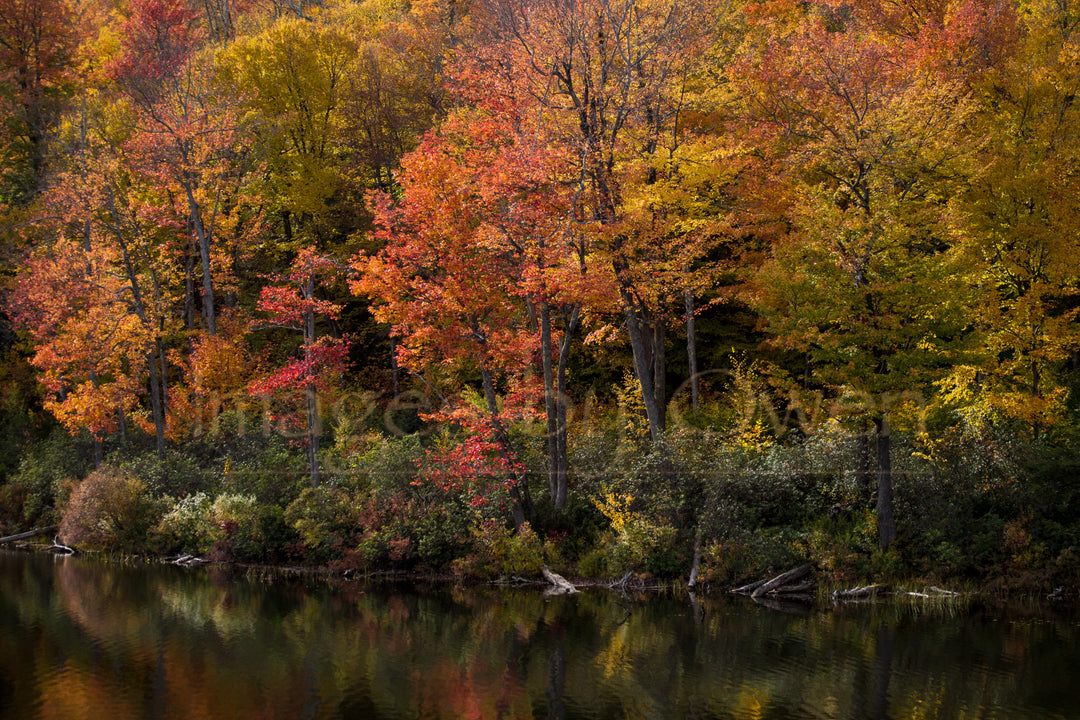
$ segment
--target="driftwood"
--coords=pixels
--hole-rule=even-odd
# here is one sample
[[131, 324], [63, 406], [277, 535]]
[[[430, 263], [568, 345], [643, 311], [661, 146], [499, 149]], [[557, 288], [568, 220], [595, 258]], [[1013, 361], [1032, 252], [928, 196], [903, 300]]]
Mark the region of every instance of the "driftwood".
[[74, 548], [61, 544], [54, 536], [53, 544], [47, 548], [48, 551], [55, 553], [69, 555], [75, 554], [76, 550]]
[[781, 595], [804, 594], [811, 592], [816, 586], [816, 582], [810, 581], [795, 585], [784, 585], [776, 588], [771, 592], [774, 594]]
[[737, 594], [750, 594], [758, 588], [766, 583], [769, 579], [761, 579], [733, 589], [730, 591]]
[[929, 586], [925, 592], [911, 591], [907, 591], [906, 595], [913, 597], [928, 599], [935, 598], [959, 597], [960, 593], [943, 589], [935, 586]]
[[805, 577], [810, 574], [813, 569], [813, 563], [808, 563], [781, 574], [762, 584], [751, 592], [751, 597], [756, 599], [766, 594], [777, 590], [783, 586], [788, 585]]
[[548, 591], [551, 594], [569, 594], [579, 592], [575, 586], [560, 575], [551, 571], [547, 566], [542, 566], [541, 571], [544, 577], [552, 584], [553, 588]]
[[58, 526], [54, 525], [24, 532], [0, 538], [0, 545], [11, 542], [14, 542], [46, 534], [56, 530]]
[[832, 596], [833, 601], [860, 599], [876, 597], [877, 594], [886, 590], [888, 586], [877, 584], [873, 585], [856, 587], [845, 590], [837, 590], [833, 591]]

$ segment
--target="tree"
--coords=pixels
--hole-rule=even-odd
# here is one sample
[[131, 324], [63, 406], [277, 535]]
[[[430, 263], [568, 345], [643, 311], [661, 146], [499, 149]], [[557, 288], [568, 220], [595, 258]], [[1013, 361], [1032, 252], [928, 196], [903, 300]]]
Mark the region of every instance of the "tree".
[[[513, 104], [494, 102], [481, 109], [457, 111], [402, 161], [400, 202], [395, 203], [385, 194], [376, 195], [374, 206], [378, 238], [387, 245], [374, 256], [356, 261], [362, 277], [353, 288], [376, 299], [375, 317], [392, 325], [399, 340], [398, 362], [418, 374], [435, 365], [479, 373], [486, 417], [472, 421], [476, 438], [497, 454], [495, 467], [505, 474], [516, 524], [520, 526], [531, 512], [527, 484], [509, 437], [508, 418], [512, 413], [499, 403], [497, 387], [504, 379], [515, 389], [527, 388], [524, 376], [538, 350], [544, 370], [549, 427], [557, 419], [552, 361], [554, 333], [549, 315], [581, 275], [572, 272], [561, 289], [557, 284], [560, 270], [565, 267], [570, 189], [560, 182], [565, 161], [564, 148], [536, 142], [530, 123]], [[460, 420], [470, 404], [461, 398], [447, 416]], [[552, 501], [558, 501], [559, 487], [552, 486]], [[558, 432], [550, 434], [548, 443], [557, 443]]]
[[225, 52], [220, 81], [222, 87], [239, 87], [253, 116], [246, 132], [265, 163], [264, 179], [253, 178], [253, 188], [266, 200], [272, 216], [280, 219], [286, 249], [311, 240], [313, 224], [325, 221], [334, 198], [342, 193], [347, 178], [340, 158], [348, 143], [341, 130], [341, 115], [357, 50], [357, 41], [339, 27], [295, 17], [283, 17], [259, 35], [239, 39]]
[[128, 143], [128, 151], [144, 175], [163, 190], [161, 201], [186, 217], [202, 267], [202, 317], [207, 334], [216, 335], [214, 264], [219, 264], [213, 253], [219, 218], [227, 213], [228, 192], [236, 182], [232, 151], [237, 129], [235, 107], [215, 91], [207, 56], [196, 54], [201, 39], [194, 23], [197, 16], [180, 0], [135, 0], [130, 17], [122, 29], [123, 42], [119, 53], [112, 60], [107, 71], [135, 109], [137, 131]]
[[306, 247], [299, 250], [288, 274], [275, 278], [276, 284], [263, 287], [257, 309], [267, 314], [270, 325], [297, 330], [302, 334], [301, 357], [290, 360], [287, 364], [251, 386], [250, 392], [255, 395], [283, 394], [289, 396], [299, 393], [303, 395], [304, 422], [311, 486], [316, 487], [320, 484], [321, 474], [318, 454], [321, 429], [319, 396], [329, 391], [347, 365], [348, 339], [317, 335], [317, 318], [338, 319], [342, 306], [316, 297], [319, 287], [339, 276], [342, 269], [339, 263], [328, 257], [317, 253], [314, 248]]
[[921, 393], [923, 381], [937, 368], [948, 364], [965, 326], [963, 295], [941, 217], [951, 172], [966, 149], [952, 145], [970, 112], [964, 83], [927, 58], [937, 35], [898, 33], [875, 12], [875, 2], [848, 8], [822, 3], [806, 6], [780, 5], [761, 8], [741, 62], [736, 67], [752, 120], [750, 128], [774, 154], [776, 187], [788, 197], [791, 232], [774, 246], [771, 258], [756, 279], [756, 303], [778, 345], [804, 352], [820, 382], [835, 389], [860, 418], [873, 422], [877, 448], [877, 503], [880, 545], [884, 550], [896, 537], [892, 506], [890, 411], [906, 394]]
[[1080, 82], [1075, 63], [1077, 41], [1076, 26], [1067, 9], [1058, 3], [1037, 3], [1027, 7], [1008, 54], [970, 80], [980, 108], [970, 124], [971, 142], [977, 149], [967, 169], [968, 183], [950, 202], [952, 228], [970, 271], [966, 276], [976, 292], [978, 306], [972, 310], [984, 346], [980, 359], [957, 369], [951, 384], [956, 391], [965, 384], [969, 404], [991, 408], [995, 414], [1024, 422], [1035, 435], [1058, 419], [1065, 408], [1066, 388], [1060, 368], [1080, 346], [1080, 334], [1076, 328], [1078, 284], [1080, 280], [1075, 261], [1080, 241], [1073, 219], [1079, 210], [1073, 169], [1080, 158], [1080, 118], [1074, 101]]
[[125, 427], [126, 419], [137, 406], [141, 385], [138, 378], [153, 340], [137, 316], [127, 310], [123, 281], [114, 271], [121, 261], [108, 247], [71, 241], [62, 237], [54, 243], [37, 248], [22, 273], [12, 299], [18, 321], [27, 328], [37, 348], [31, 362], [43, 372], [39, 377], [47, 392], [45, 406], [73, 434], [88, 430], [96, 441], [100, 463], [100, 442], [109, 434]]
[[164, 459], [166, 418], [165, 386], [167, 382], [165, 338], [168, 327], [167, 316], [172, 298], [164, 278], [169, 275], [164, 249], [175, 234], [170, 229], [156, 227], [143, 216], [138, 187], [131, 170], [113, 149], [130, 128], [115, 107], [99, 107], [91, 110], [85, 102], [81, 109], [69, 117], [57, 141], [69, 149], [65, 165], [56, 169], [51, 185], [43, 199], [43, 205], [61, 221], [61, 232], [71, 237], [80, 237], [85, 252], [92, 253], [96, 247], [112, 254], [116, 268], [100, 263], [95, 272], [111, 273], [118, 292], [126, 298], [126, 303], [120, 307], [125, 315], [133, 315], [142, 327], [147, 342], [144, 361], [139, 371], [145, 370], [148, 378], [151, 413], [159, 458]]
[[664, 315], [654, 300], [663, 281], [648, 263], [667, 254], [655, 246], [652, 217], [643, 228], [629, 205], [627, 188], [655, 183], [660, 174], [679, 165], [677, 150], [685, 138], [680, 116], [690, 84], [700, 68], [712, 24], [712, 8], [705, 4], [663, 1], [637, 3], [621, 0], [539, 0], [538, 2], [481, 3], [478, 13], [486, 28], [482, 44], [454, 68], [454, 80], [470, 101], [493, 95], [526, 99], [544, 136], [571, 149], [575, 162], [571, 173], [578, 187], [573, 218], [590, 244], [581, 253], [582, 257], [602, 253], [615, 279], [622, 318], [629, 335], [636, 375], [640, 383], [652, 439], [657, 442], [663, 434], [665, 418]]
[[4, 200], [25, 200], [33, 196], [44, 180], [48, 131], [58, 119], [60, 100], [64, 96], [76, 41], [76, 31], [69, 8], [63, 0], [4, 0], [0, 5], [0, 107], [4, 108], [5, 121], [0, 132], [3, 184], [0, 193]]

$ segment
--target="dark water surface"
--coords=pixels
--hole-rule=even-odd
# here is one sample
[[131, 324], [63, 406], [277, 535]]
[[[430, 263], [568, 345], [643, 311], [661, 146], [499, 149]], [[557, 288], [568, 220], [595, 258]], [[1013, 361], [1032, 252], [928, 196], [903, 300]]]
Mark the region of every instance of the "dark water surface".
[[161, 566], [126, 567], [79, 559], [0, 551], [0, 719], [25, 719], [509, 718], [1080, 718], [1080, 622], [1075, 614], [1049, 606], [1010, 609], [869, 605], [823, 608], [799, 615], [763, 608], [739, 597], [624, 598], [607, 590], [545, 600], [538, 590], [423, 588], [291, 580], [271, 582], [245, 579], [234, 572]]

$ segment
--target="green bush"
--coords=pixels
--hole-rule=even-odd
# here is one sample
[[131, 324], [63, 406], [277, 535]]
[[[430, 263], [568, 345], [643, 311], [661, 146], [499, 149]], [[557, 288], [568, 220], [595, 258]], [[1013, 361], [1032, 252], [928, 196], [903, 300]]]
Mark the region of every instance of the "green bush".
[[356, 533], [358, 521], [356, 503], [350, 494], [344, 489], [324, 484], [316, 488], [305, 488], [284, 511], [283, 519], [297, 534], [307, 550], [309, 559], [324, 562], [331, 559], [333, 551], [339, 551], [351, 542]]
[[507, 576], [519, 576], [530, 577], [539, 575], [542, 567], [547, 561], [545, 545], [527, 521], [517, 531], [496, 520], [489, 519], [477, 524], [473, 534], [473, 552], [453, 564], [456, 573], [472, 577], [491, 578]]
[[27, 490], [22, 515], [23, 526], [34, 527], [56, 523], [60, 518], [60, 512], [67, 499], [67, 490], [88, 474], [93, 466], [93, 443], [87, 438], [74, 438], [61, 428], [56, 428], [47, 438], [37, 444], [22, 458], [16, 471], [10, 478], [9, 484], [19, 484]]
[[155, 451], [148, 451], [126, 456], [119, 453], [111, 455], [108, 460], [109, 464], [119, 467], [126, 473], [144, 480], [152, 491], [159, 495], [172, 497], [185, 496], [195, 493], [213, 493], [217, 488], [217, 480], [216, 473], [202, 466], [195, 457], [170, 448], [166, 452], [165, 460], [159, 459]]
[[212, 499], [204, 493], [200, 492], [188, 496], [175, 503], [164, 515], [151, 533], [151, 546], [155, 551], [163, 554], [184, 552], [192, 554], [206, 554], [215, 542], [215, 529], [211, 511]]

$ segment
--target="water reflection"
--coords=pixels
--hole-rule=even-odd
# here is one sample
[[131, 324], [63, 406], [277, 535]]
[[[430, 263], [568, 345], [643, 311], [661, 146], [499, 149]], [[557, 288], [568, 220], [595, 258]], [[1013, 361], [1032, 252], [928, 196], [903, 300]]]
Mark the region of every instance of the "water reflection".
[[948, 717], [1027, 718], [1075, 716], [1080, 690], [1072, 678], [1080, 655], [1077, 619], [1038, 607], [1021, 614], [983, 607], [955, 614], [884, 605], [867, 605], [818, 610], [796, 617], [723, 596], [623, 599], [602, 591], [546, 599], [538, 592], [444, 587], [416, 589], [300, 581], [257, 582], [226, 571], [104, 565], [75, 558], [59, 559], [0, 552], [0, 718], [550, 718], [939, 718]]

